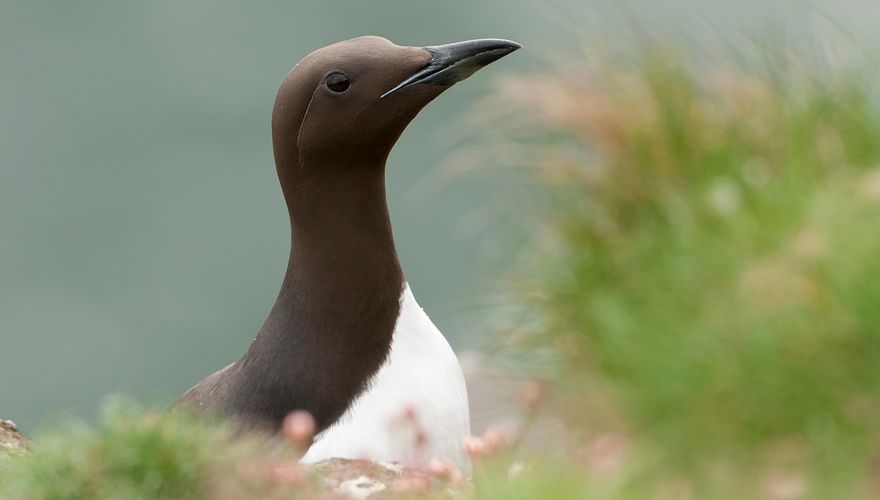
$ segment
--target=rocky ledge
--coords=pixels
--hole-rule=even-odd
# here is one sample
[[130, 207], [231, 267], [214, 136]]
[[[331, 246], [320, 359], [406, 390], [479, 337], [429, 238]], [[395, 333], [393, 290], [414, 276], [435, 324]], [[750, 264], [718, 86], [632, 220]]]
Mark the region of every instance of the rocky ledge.
[[20, 454], [24, 452], [28, 449], [28, 441], [21, 433], [14, 422], [10, 420], [4, 420], [0, 419], [0, 454]]

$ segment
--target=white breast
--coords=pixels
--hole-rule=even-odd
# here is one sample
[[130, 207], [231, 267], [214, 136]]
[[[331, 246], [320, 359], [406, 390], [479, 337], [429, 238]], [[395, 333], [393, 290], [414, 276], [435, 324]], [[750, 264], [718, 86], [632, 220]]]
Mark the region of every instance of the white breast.
[[400, 463], [410, 466], [423, 466], [432, 458], [442, 458], [453, 462], [467, 472], [471, 467], [461, 448], [461, 443], [470, 433], [468, 399], [463, 373], [454, 353], [446, 340], [417, 303], [407, 283], [402, 294], [400, 312], [394, 332], [391, 350], [385, 363], [376, 374], [367, 390], [352, 405], [347, 413], [335, 424], [320, 434], [302, 461], [312, 463], [331, 457], [362, 458]]

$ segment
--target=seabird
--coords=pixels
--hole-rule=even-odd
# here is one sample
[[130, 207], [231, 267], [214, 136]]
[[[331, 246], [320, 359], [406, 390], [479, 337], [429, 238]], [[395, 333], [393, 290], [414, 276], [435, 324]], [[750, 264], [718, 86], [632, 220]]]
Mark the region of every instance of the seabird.
[[249, 348], [239, 360], [206, 378], [181, 396], [178, 405], [234, 417], [245, 425], [277, 432], [288, 413], [305, 409], [314, 417], [319, 434], [302, 460], [312, 462], [331, 457], [368, 458], [419, 465], [429, 458], [441, 458], [468, 467], [460, 445], [470, 432], [467, 392], [461, 368], [450, 346], [413, 297], [397, 256], [386, 199], [384, 176], [387, 156], [404, 129], [422, 108], [450, 86], [520, 47], [515, 41], [483, 39], [429, 47], [401, 47], [381, 37], [365, 36], [333, 44], [306, 55], [288, 74], [279, 88], [272, 114], [272, 137], [276, 168], [289, 214], [292, 235], [288, 266], [276, 302]]

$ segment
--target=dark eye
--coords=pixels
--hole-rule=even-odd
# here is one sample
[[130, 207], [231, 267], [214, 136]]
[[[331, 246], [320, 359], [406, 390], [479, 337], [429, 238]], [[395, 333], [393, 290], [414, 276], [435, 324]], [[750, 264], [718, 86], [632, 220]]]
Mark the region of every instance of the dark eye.
[[348, 89], [350, 85], [349, 79], [342, 73], [338, 72], [334, 72], [327, 76], [325, 83], [326, 85], [331, 91], [341, 93]]

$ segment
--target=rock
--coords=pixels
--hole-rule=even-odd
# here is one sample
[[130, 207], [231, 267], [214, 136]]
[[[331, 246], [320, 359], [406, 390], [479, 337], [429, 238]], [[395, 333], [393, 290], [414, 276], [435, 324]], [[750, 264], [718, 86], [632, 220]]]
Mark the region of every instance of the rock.
[[428, 475], [423, 471], [405, 468], [395, 463], [376, 462], [368, 460], [333, 458], [312, 465], [308, 468], [318, 476], [325, 487], [340, 498], [357, 499], [368, 498], [372, 499], [395, 498], [433, 491], [438, 491], [438, 487], [445, 488], [442, 482]]
[[14, 422], [10, 420], [4, 420], [0, 419], [0, 454], [21, 454], [27, 451], [29, 446], [26, 438], [21, 433]]

